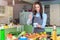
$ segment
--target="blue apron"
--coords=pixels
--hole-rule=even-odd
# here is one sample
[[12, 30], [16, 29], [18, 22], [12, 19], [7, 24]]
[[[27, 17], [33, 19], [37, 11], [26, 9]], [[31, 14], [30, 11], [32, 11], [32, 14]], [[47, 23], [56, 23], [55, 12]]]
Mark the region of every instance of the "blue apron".
[[[37, 24], [42, 25], [43, 21], [44, 20], [40, 18], [42, 17], [36, 17], [35, 14], [33, 18], [35, 19], [32, 19], [32, 23], [33, 21], [32, 25], [34, 23], [39, 23]], [[46, 30], [43, 28], [34, 27], [34, 31], [32, 32], [37, 33], [44, 32]]]

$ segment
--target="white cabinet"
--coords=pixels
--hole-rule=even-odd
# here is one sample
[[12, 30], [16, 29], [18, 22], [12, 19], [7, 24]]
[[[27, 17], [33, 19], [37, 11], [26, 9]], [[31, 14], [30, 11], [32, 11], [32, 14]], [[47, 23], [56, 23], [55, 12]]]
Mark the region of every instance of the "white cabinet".
[[51, 4], [50, 7], [50, 24], [52, 25], [57, 24], [55, 25], [60, 26], [60, 4]]

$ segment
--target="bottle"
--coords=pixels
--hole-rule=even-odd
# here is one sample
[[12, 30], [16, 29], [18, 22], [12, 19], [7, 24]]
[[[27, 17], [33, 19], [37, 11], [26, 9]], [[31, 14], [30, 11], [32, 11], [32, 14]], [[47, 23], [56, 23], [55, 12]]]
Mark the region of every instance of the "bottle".
[[52, 40], [57, 40], [57, 35], [56, 30], [56, 26], [54, 24], [52, 34]]

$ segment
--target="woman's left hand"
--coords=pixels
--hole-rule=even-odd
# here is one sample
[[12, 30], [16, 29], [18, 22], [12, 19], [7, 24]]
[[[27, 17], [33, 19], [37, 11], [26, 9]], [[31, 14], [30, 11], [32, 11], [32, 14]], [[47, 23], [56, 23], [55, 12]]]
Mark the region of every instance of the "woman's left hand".
[[37, 27], [41, 28], [41, 25], [38, 24]]

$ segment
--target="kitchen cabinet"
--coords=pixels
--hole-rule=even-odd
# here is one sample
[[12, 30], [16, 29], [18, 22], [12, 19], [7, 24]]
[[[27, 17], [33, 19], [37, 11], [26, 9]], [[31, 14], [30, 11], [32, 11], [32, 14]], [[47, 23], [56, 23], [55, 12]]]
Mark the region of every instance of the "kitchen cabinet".
[[60, 26], [60, 4], [51, 4], [50, 7], [50, 24], [52, 25], [56, 24], [54, 25]]
[[19, 15], [20, 23], [21, 24], [27, 24], [27, 22], [29, 14], [33, 13], [31, 12], [23, 12], [19, 14], [20, 16]]

